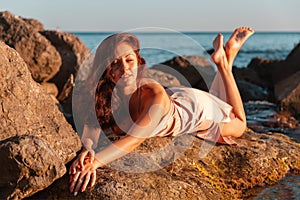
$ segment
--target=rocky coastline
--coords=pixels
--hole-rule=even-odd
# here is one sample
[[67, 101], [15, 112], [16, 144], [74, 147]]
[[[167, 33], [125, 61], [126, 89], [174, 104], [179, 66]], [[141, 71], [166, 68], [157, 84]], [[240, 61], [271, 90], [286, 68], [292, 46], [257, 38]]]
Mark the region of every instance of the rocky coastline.
[[[182, 155], [175, 151], [151, 157], [161, 168], [157, 171], [141, 173], [131, 173], [120, 171], [108, 166], [97, 170], [97, 181], [95, 186], [80, 194], [76, 198], [82, 199], [238, 199], [250, 197], [253, 193], [254, 189], [276, 183], [289, 174], [300, 176], [300, 78], [300, 42], [284, 60], [266, 60], [262, 58], [253, 58], [246, 68], [233, 67], [233, 72], [244, 102], [247, 115], [247, 129], [241, 138], [236, 139], [238, 146], [214, 145], [209, 153], [203, 158], [199, 158], [199, 153], [205, 141], [192, 138], [188, 135], [177, 138], [150, 138], [134, 152], [152, 152], [170, 143], [170, 148], [187, 149]], [[68, 191], [68, 167], [82, 147], [80, 138], [76, 132], [72, 116], [72, 89], [80, 66], [90, 55], [88, 48], [75, 35], [65, 32], [45, 30], [42, 23], [34, 19], [26, 19], [6, 11], [0, 13], [0, 134], [0, 171], [0, 199], [75, 199]], [[177, 57], [147, 69], [146, 76], [156, 80], [165, 86], [189, 85], [207, 91], [214, 75], [212, 66], [204, 59], [196, 55]], [[112, 163], [125, 169], [139, 162], [129, 155]], [[171, 73], [162, 66], [170, 67], [178, 73]], [[192, 144], [187, 148], [187, 143], [192, 140]], [[184, 83], [182, 76], [189, 81]], [[167, 161], [172, 164], [164, 166]], [[143, 163], [146, 168], [148, 163]]]

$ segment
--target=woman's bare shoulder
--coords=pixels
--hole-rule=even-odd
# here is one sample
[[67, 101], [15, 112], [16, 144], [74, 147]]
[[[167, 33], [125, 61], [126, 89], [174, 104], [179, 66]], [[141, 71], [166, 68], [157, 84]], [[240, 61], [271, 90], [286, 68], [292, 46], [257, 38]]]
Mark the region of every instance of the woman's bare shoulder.
[[149, 78], [145, 78], [141, 79], [139, 83], [139, 87], [144, 90], [149, 92], [150, 93], [154, 95], [157, 94], [161, 93], [165, 93], [165, 90], [163, 86], [158, 82], [153, 79]]
[[154, 104], [157, 104], [162, 105], [165, 111], [164, 110], [164, 114], [169, 111], [170, 103], [170, 98], [168, 94], [166, 92], [163, 86], [156, 81], [152, 79], [150, 79], [146, 78], [148, 79], [143, 79], [140, 85], [141, 88], [143, 92], [144, 102], [146, 106], [147, 104], [149, 108], [150, 107]]

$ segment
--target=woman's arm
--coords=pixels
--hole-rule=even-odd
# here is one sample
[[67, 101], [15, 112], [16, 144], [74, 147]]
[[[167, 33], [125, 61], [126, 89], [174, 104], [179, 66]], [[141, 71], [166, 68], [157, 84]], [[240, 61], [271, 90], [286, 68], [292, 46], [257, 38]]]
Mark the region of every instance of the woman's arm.
[[71, 177], [70, 182], [70, 191], [76, 193], [76, 195], [79, 191], [83, 191], [87, 188], [88, 183], [93, 184], [95, 180], [95, 171], [96, 169], [124, 156], [130, 152], [131, 152], [143, 142], [147, 138], [152, 135], [153, 132], [156, 128], [162, 118], [166, 113], [170, 105], [169, 97], [161, 86], [155, 85], [150, 84], [144, 92], [147, 94], [142, 98], [143, 108], [140, 115], [136, 121], [131, 127], [126, 136], [114, 142], [99, 152], [95, 154], [95, 159], [93, 163], [86, 164], [84, 168], [80, 173], [75, 175]]
[[84, 148], [78, 156], [77, 158], [72, 164], [69, 170], [69, 174], [74, 174], [78, 171], [76, 170], [82, 170], [84, 167], [84, 162], [87, 161], [91, 162], [91, 164], [94, 160], [95, 153], [94, 150], [97, 146], [98, 141], [100, 136], [101, 130], [100, 128], [96, 128], [89, 126], [85, 124], [83, 130], [83, 132], [81, 140], [83, 144]]
[[100, 128], [92, 127], [88, 125], [85, 124], [83, 130], [82, 139], [81, 137], [82, 142], [86, 149], [95, 149], [97, 146], [101, 131], [101, 129]]

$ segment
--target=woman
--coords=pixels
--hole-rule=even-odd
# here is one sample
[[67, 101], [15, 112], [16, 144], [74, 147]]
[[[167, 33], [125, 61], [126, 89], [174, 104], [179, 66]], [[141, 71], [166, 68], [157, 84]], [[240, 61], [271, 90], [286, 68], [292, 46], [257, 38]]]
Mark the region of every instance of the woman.
[[[211, 56], [211, 60], [215, 63], [218, 68], [217, 78], [213, 85], [214, 92], [219, 98], [200, 90], [189, 88], [170, 88], [171, 92], [167, 92], [161, 85], [151, 80], [142, 78], [142, 73], [146, 62], [139, 53], [140, 48], [138, 39], [133, 35], [126, 33], [116, 34], [105, 39], [97, 49], [93, 66], [96, 71], [92, 80], [102, 75], [97, 85], [95, 99], [96, 114], [100, 127], [104, 130], [109, 129], [115, 133], [126, 133], [125, 136], [95, 154], [94, 150], [96, 146], [100, 131], [94, 119], [88, 120], [84, 126], [82, 139], [85, 148], [73, 163], [70, 169], [70, 191], [76, 195], [79, 191], [83, 192], [89, 183], [93, 187], [96, 177], [96, 169], [105, 165], [131, 152], [147, 138], [157, 136], [174, 136], [185, 133], [193, 133], [202, 138], [215, 138], [220, 142], [231, 144], [235, 144], [231, 137], [241, 137], [246, 127], [246, 118], [241, 98], [232, 73], [232, 64], [238, 52], [247, 38], [255, 32], [247, 27], [237, 28], [223, 48], [223, 37], [220, 33], [213, 42], [214, 52]], [[223, 95], [216, 81], [222, 79], [221, 86], [224, 86], [225, 93]]]

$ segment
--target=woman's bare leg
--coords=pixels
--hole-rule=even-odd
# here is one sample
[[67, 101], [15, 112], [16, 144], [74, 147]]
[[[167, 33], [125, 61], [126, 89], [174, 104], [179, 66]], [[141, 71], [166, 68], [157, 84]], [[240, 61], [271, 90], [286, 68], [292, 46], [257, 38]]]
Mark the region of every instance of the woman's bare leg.
[[[218, 70], [211, 85], [210, 90], [209, 92], [215, 96], [216, 96], [227, 103], [227, 99], [225, 89], [222, 78], [219, 71]], [[221, 55], [226, 53], [223, 51], [218, 52], [220, 53], [215, 53], [212, 55], [212, 59], [215, 63], [216, 60], [223, 63], [223, 65], [228, 65], [227, 59], [226, 56]], [[224, 35], [220, 34], [214, 39], [213, 44], [214, 49], [218, 49], [219, 47], [223, 46], [223, 36]], [[218, 38], [221, 37], [221, 39]], [[214, 59], [213, 57], [214, 55]]]
[[[241, 48], [244, 43], [254, 32], [251, 28], [245, 27], [240, 27], [242, 28], [237, 28], [233, 33], [227, 42], [225, 46], [225, 51], [226, 57], [228, 59], [221, 61], [225, 64], [227, 63], [229, 68], [232, 69], [232, 66], [235, 58], [238, 52]], [[221, 76], [219, 72], [218, 71], [213, 82], [210, 89], [210, 93], [214, 95], [227, 102], [227, 100], [223, 82]], [[216, 49], [218, 44], [218, 40], [216, 38], [213, 43], [214, 48]], [[222, 44], [219, 45], [223, 47], [223, 41], [222, 39]]]
[[228, 63], [229, 67], [233, 65], [233, 62], [238, 52], [241, 48], [244, 43], [254, 32], [255, 31], [248, 27], [240, 27], [235, 30], [227, 42], [225, 46], [225, 50]]
[[[213, 42], [214, 52], [211, 56], [212, 61], [217, 65], [218, 72], [222, 78], [225, 90], [227, 103], [231, 105], [236, 118], [228, 123], [224, 123], [221, 133], [221, 135], [226, 136], [233, 136], [238, 137], [242, 135], [246, 127], [246, 118], [244, 110], [242, 101], [235, 81], [232, 72], [232, 63], [234, 59], [237, 54], [235, 51], [230, 49], [232, 44], [228, 45], [228, 51], [231, 55], [228, 55], [230, 62], [228, 62], [226, 53], [223, 46], [223, 35], [219, 34]], [[236, 32], [233, 33], [236, 35]]]

